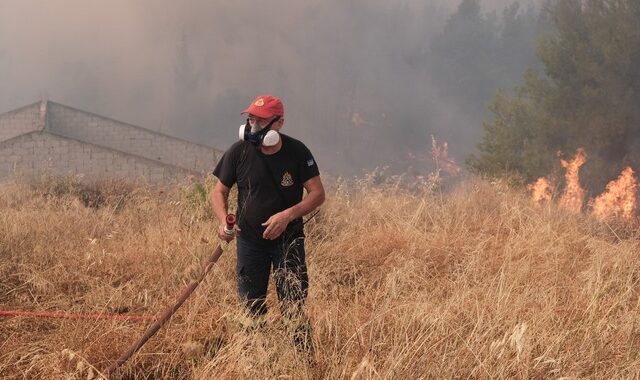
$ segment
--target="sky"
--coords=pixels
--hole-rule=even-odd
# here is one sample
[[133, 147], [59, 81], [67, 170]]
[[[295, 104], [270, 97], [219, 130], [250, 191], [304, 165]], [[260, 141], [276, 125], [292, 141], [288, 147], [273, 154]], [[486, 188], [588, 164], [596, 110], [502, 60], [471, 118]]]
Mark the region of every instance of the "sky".
[[[253, 1], [161, 0], [0, 0], [0, 113], [46, 99], [224, 150], [236, 140], [239, 125], [244, 122], [240, 113], [257, 94], [271, 93], [280, 96], [285, 104], [285, 124], [283, 132], [302, 140], [310, 147], [321, 167], [337, 174], [352, 173], [388, 162], [403, 162], [406, 151], [428, 152], [431, 133], [450, 141], [450, 149], [463, 157], [477, 142], [482, 120], [471, 120], [433, 91], [427, 68], [421, 66], [420, 58], [428, 54], [429, 42], [459, 5], [456, 1], [312, 0]], [[509, 1], [482, 1], [485, 11], [500, 10]]]

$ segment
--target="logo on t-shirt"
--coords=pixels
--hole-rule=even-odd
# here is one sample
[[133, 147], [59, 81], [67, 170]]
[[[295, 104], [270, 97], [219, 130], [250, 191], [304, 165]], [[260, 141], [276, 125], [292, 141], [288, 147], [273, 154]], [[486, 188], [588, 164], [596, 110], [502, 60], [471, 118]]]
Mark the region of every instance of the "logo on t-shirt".
[[285, 171], [285, 172], [282, 178], [281, 185], [281, 186], [286, 187], [292, 186], [294, 184], [293, 179], [290, 173]]

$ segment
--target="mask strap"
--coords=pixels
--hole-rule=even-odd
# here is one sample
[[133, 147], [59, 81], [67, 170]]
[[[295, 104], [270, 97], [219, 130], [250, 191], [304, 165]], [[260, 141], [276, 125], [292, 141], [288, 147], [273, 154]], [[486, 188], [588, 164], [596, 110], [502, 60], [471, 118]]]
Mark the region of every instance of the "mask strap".
[[[275, 122], [279, 121], [282, 118], [280, 117], [282, 116], [278, 115], [266, 126], [259, 131], [262, 131], [267, 132]], [[250, 126], [249, 118], [247, 118], [245, 124], [245, 125], [250, 127], [251, 125]]]
[[276, 116], [268, 125], [260, 130], [266, 132], [270, 130], [273, 124], [279, 120], [280, 120], [281, 116]]

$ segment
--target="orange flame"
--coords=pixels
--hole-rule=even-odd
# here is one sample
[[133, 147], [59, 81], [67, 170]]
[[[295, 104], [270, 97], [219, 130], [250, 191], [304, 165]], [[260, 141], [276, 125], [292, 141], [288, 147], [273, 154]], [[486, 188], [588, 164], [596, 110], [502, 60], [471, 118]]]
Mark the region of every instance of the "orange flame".
[[568, 211], [577, 213], [581, 210], [584, 198], [585, 191], [581, 186], [579, 180], [579, 169], [586, 161], [587, 156], [583, 148], [579, 148], [574, 159], [568, 162], [564, 160], [561, 160], [561, 164], [566, 170], [565, 179], [566, 177], [566, 189], [560, 200], [560, 206]]
[[449, 157], [448, 150], [448, 145], [447, 141], [443, 142], [442, 146], [439, 145], [436, 139], [433, 135], [431, 136], [432, 140], [432, 158], [438, 168], [446, 172], [451, 176], [455, 176], [459, 175], [461, 171], [461, 167], [457, 164], [453, 158]]
[[551, 201], [552, 197], [552, 183], [547, 178], [541, 177], [534, 183], [527, 185], [528, 190], [532, 192], [532, 200], [537, 206], [541, 206], [543, 203]]
[[612, 181], [607, 184], [605, 192], [594, 199], [590, 203], [592, 207], [592, 212], [598, 219], [605, 219], [613, 217], [621, 217], [628, 220], [632, 219], [635, 215], [637, 207], [637, 195], [638, 185], [636, 175], [631, 167], [626, 167], [621, 173], [617, 179]]
[[370, 123], [366, 122], [363, 117], [357, 112], [356, 112], [352, 114], [351, 123], [359, 127]]

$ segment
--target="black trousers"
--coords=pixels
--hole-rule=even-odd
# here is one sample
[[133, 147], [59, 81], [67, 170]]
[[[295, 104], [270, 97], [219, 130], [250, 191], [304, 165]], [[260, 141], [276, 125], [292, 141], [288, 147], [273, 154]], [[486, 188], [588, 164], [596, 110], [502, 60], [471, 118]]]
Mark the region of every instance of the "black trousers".
[[305, 261], [304, 238], [299, 238], [291, 240], [282, 240], [276, 244], [266, 244], [249, 241], [238, 236], [237, 241], [237, 264], [236, 268], [238, 293], [242, 301], [246, 303], [247, 310], [252, 314], [257, 316], [267, 314], [266, 296], [270, 274], [273, 272], [278, 297], [282, 311], [285, 316], [300, 312], [308, 293], [308, 275]]

